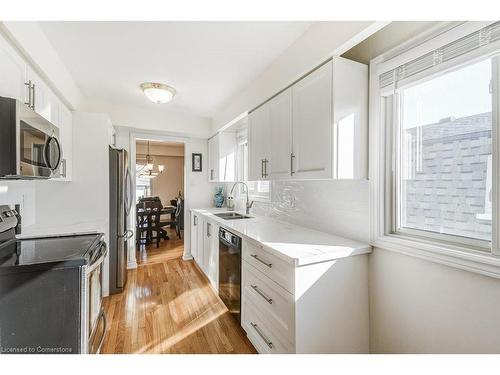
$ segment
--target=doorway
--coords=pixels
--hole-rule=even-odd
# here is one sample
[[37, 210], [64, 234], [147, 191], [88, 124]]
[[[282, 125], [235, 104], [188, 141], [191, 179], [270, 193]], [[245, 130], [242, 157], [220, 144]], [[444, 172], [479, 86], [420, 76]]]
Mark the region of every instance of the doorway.
[[172, 256], [181, 256], [184, 248], [184, 211], [185, 199], [184, 195], [185, 177], [185, 146], [183, 142], [150, 139], [138, 137], [135, 141], [135, 163], [136, 231], [135, 235], [136, 241], [136, 258], [138, 263], [148, 263], [159, 257]]

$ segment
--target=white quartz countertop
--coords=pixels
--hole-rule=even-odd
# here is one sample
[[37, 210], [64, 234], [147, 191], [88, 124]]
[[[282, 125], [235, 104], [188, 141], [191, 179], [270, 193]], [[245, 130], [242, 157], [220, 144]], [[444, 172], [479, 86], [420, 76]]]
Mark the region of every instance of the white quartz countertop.
[[245, 239], [249, 239], [258, 242], [266, 247], [268, 251], [288, 262], [298, 266], [333, 260], [356, 255], [371, 253], [371, 245], [348, 239], [338, 236], [307, 228], [266, 217], [250, 214], [250, 219], [227, 220], [217, 217], [215, 213], [227, 212], [227, 209], [207, 208], [209, 209], [194, 209], [190, 210], [206, 217]]

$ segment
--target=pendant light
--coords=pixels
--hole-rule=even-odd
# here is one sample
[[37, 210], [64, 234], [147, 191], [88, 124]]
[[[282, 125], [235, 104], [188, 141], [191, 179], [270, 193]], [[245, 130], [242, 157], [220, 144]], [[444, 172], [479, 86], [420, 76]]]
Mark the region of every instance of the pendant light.
[[143, 169], [144, 170], [140, 173], [140, 177], [150, 178], [151, 179], [157, 177], [158, 175], [163, 173], [165, 169], [165, 165], [158, 165], [158, 172], [153, 172], [154, 166], [154, 161], [150, 151], [150, 142], [148, 139], [148, 148], [146, 156], [146, 164]]

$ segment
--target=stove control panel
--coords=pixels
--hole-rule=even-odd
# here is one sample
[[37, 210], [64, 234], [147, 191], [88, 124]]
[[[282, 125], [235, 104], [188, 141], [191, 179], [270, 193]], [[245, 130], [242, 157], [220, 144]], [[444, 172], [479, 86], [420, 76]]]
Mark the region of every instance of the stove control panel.
[[17, 217], [17, 211], [13, 209], [9, 208], [11, 207], [7, 205], [0, 205], [0, 233], [4, 232], [12, 228], [15, 228], [18, 222]]

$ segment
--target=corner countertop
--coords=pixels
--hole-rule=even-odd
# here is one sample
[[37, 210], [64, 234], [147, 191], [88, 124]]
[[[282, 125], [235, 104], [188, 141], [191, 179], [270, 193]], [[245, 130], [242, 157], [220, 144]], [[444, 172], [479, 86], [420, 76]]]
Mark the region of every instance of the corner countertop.
[[242, 237], [258, 242], [275, 255], [297, 267], [322, 262], [363, 254], [371, 253], [371, 246], [368, 244], [288, 223], [267, 217], [250, 214], [251, 219], [227, 220], [215, 216], [216, 213], [229, 212], [224, 208], [210, 208], [206, 209], [190, 209], [194, 212], [204, 216]]

